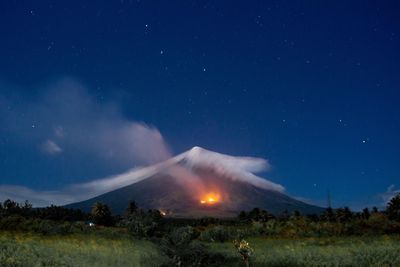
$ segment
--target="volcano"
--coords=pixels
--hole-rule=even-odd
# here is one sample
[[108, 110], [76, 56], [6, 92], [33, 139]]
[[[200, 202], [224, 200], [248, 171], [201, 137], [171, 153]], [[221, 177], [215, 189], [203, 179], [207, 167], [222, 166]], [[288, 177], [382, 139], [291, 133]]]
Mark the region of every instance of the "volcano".
[[248, 157], [234, 157], [206, 150], [198, 146], [190, 150], [163, 162], [134, 171], [130, 175], [136, 179], [134, 183], [83, 201], [67, 205], [66, 207], [81, 209], [88, 212], [96, 201], [107, 204], [115, 214], [123, 214], [130, 201], [135, 201], [139, 207], [146, 209], [157, 209], [172, 217], [185, 217], [189, 218], [206, 216], [225, 218], [236, 217], [241, 210], [247, 211], [257, 207], [278, 214], [285, 211], [291, 212], [296, 210], [304, 214], [322, 213], [323, 208], [308, 204], [290, 197], [286, 194], [283, 186], [254, 175], [253, 173], [268, 169], [269, 163], [263, 159]]

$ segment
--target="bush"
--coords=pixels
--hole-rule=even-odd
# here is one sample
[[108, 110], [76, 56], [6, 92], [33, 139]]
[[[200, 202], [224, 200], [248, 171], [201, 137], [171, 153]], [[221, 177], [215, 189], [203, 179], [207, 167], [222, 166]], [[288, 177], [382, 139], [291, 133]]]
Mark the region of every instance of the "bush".
[[200, 239], [204, 241], [211, 242], [224, 242], [229, 240], [233, 240], [239, 236], [237, 235], [242, 235], [243, 233], [236, 230], [237, 229], [221, 226], [223, 225], [219, 225], [211, 228], [207, 229], [200, 234]]
[[162, 217], [158, 210], [150, 210], [146, 213], [140, 210], [135, 213], [127, 215], [123, 221], [121, 222], [121, 226], [126, 226], [132, 235], [137, 238], [150, 238], [156, 236], [161, 236], [160, 229], [160, 224]]
[[11, 216], [3, 218], [0, 219], [0, 229], [3, 230], [19, 230], [20, 226], [26, 221], [25, 218], [19, 215], [11, 215]]
[[195, 240], [199, 235], [195, 228], [189, 226], [183, 227], [177, 228], [172, 231], [166, 236], [161, 240], [161, 244], [160, 246], [165, 254], [170, 257], [171, 261], [174, 266], [222, 266], [226, 258], [222, 254], [210, 252], [210, 253], [205, 245], [193, 240]]

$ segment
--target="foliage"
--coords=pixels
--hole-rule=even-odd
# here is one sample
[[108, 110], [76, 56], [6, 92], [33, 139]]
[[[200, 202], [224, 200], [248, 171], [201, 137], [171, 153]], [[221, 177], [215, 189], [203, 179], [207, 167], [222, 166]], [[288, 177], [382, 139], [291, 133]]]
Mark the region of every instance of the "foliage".
[[139, 238], [150, 238], [156, 236], [160, 236], [160, 229], [162, 217], [160, 211], [156, 210], [148, 210], [148, 212], [144, 212], [142, 209], [138, 209], [132, 213], [128, 213], [121, 222], [121, 226], [127, 227], [129, 231], [134, 237]]
[[200, 239], [201, 240], [211, 242], [224, 242], [230, 240], [232, 240], [237, 237], [238, 234], [237, 229], [229, 228], [225, 226], [219, 225], [217, 225], [209, 228], [201, 232]]
[[[274, 267], [293, 266], [333, 266], [351, 266], [355, 267], [374, 266], [400, 266], [400, 258], [397, 253], [400, 249], [400, 236], [384, 236], [365, 237], [315, 238], [285, 239], [269, 238], [252, 238], [248, 240], [256, 252], [251, 259], [250, 266], [270, 266]], [[209, 250], [225, 255], [225, 264], [220, 265], [221, 267], [226, 266], [232, 267], [244, 265], [237, 261], [237, 252], [232, 249], [232, 243], [227, 242], [223, 243], [211, 243]]]
[[59, 236], [47, 236], [25, 233], [8, 233], [0, 232], [0, 266], [72, 266], [76, 267], [85, 266], [160, 266], [168, 262], [168, 258], [164, 256], [155, 245], [147, 241], [132, 241], [127, 235], [116, 238], [104, 237], [96, 232], [95, 235], [79, 234]]
[[204, 244], [194, 241], [199, 235], [196, 229], [190, 226], [176, 228], [172, 231], [161, 240], [160, 245], [163, 252], [171, 259], [172, 265], [177, 266], [221, 266], [225, 260], [224, 255], [210, 251], [207, 248]]
[[31, 218], [48, 220], [63, 221], [83, 221], [88, 219], [89, 215], [85, 213], [80, 210], [74, 209], [70, 209], [63, 207], [51, 205], [51, 206], [43, 208], [32, 208], [32, 206], [27, 200], [23, 203], [18, 203], [7, 198], [2, 205], [0, 202], [0, 218], [17, 215], [26, 218]]
[[398, 194], [390, 200], [387, 206], [386, 212], [387, 212], [389, 219], [393, 220], [400, 221], [400, 194]]
[[254, 250], [249, 244], [246, 240], [243, 239], [239, 241], [237, 240], [234, 241], [234, 245], [237, 251], [240, 255], [243, 261], [245, 266], [248, 267], [249, 265], [249, 260], [250, 256], [254, 253]]
[[128, 206], [126, 210], [126, 212], [128, 215], [135, 214], [138, 210], [139, 209], [135, 201], [130, 201], [128, 204]]
[[113, 223], [113, 219], [111, 213], [111, 211], [107, 205], [99, 202], [96, 202], [93, 206], [91, 212], [91, 213], [94, 223], [101, 225], [107, 226], [111, 226]]
[[[393, 240], [400, 241], [394, 234], [400, 234], [400, 222], [398, 218], [398, 198], [393, 198], [384, 212], [374, 208], [370, 212], [367, 208], [360, 212], [353, 212], [348, 208], [328, 209], [321, 215], [305, 216], [296, 211], [291, 214], [285, 212], [276, 217], [264, 210], [256, 208], [248, 212], [242, 211], [236, 219], [203, 218], [199, 219], [181, 219], [163, 217], [158, 210], [142, 211], [134, 201], [130, 203], [123, 217], [113, 217], [107, 205], [100, 203], [94, 205], [91, 217], [98, 224], [109, 226], [117, 220], [117, 227], [90, 227], [84, 223], [90, 216], [80, 211], [54, 206], [37, 209], [33, 208], [28, 202], [18, 203], [8, 200], [0, 204], [0, 230], [12, 231], [14, 236], [19, 237], [23, 233], [35, 236], [35, 242], [30, 243], [24, 240], [2, 239], [0, 245], [0, 266], [24, 266], [29, 262], [26, 257], [33, 257], [32, 265], [69, 266], [90, 265], [91, 261], [87, 260], [75, 261], [68, 255], [61, 255], [61, 249], [46, 251], [44, 247], [57, 239], [70, 242], [71, 236], [79, 235], [81, 239], [97, 242], [92, 240], [101, 240], [124, 242], [134, 250], [132, 253], [140, 254], [144, 250], [139, 246], [128, 244], [134, 236], [136, 243], [144, 244], [142, 238], [151, 240], [161, 248], [153, 256], [157, 259], [163, 259], [157, 263], [164, 266], [238, 266], [239, 260], [230, 243], [234, 240], [250, 239], [253, 247], [257, 250], [257, 257], [251, 257], [251, 266], [328, 266], [335, 261], [337, 253], [339, 265], [352, 266], [397, 266], [399, 259], [394, 257], [394, 251], [399, 250], [398, 245], [394, 245]], [[148, 266], [154, 263], [150, 257], [142, 257], [139, 262], [141, 266]], [[124, 258], [118, 262], [104, 261], [110, 265], [127, 265]], [[242, 253], [246, 253], [245, 246], [238, 241], [237, 247]], [[382, 241], [377, 237], [387, 234], [394, 235]], [[70, 250], [69, 244], [61, 243], [65, 250]], [[247, 265], [249, 257], [250, 254], [242, 258]], [[357, 258], [361, 265], [354, 264], [353, 258]], [[369, 241], [376, 242], [375, 247], [369, 246]], [[72, 248], [71, 253], [78, 258], [77, 252]], [[93, 251], [84, 256], [93, 257]], [[350, 245], [354, 241], [361, 247]], [[348, 258], [345, 253], [351, 253], [352, 258]], [[339, 244], [343, 244], [346, 250], [342, 250]], [[77, 247], [87, 244], [82, 241]], [[112, 253], [104, 249], [105, 254]], [[104, 253], [101, 248], [97, 253]], [[20, 247], [15, 249], [16, 242]], [[386, 249], [388, 254], [383, 254]], [[97, 266], [102, 264], [93, 263]]]
[[267, 222], [267, 221], [275, 218], [274, 216], [267, 211], [262, 209], [256, 208], [253, 209], [247, 213], [248, 212], [242, 211], [240, 212], [238, 217], [240, 221], [246, 222], [255, 221]]

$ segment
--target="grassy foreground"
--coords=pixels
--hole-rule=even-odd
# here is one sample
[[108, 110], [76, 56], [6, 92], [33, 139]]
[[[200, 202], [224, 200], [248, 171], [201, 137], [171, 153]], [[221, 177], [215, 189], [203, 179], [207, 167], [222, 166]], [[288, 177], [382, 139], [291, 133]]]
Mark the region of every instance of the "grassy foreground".
[[[330, 238], [284, 239], [277, 239], [255, 238], [247, 240], [256, 252], [250, 262], [250, 266], [352, 266], [358, 266], [362, 267], [369, 266], [400, 266], [400, 236], [381, 236], [379, 237], [352, 237]], [[211, 246], [212, 250], [223, 254], [228, 258], [227, 266], [243, 266], [237, 262], [237, 254], [232, 248], [232, 243], [213, 243]]]
[[[0, 266], [158, 266], [168, 263], [168, 259], [163, 255], [155, 244], [147, 241], [129, 239], [128, 235], [108, 236], [102, 236], [95, 233], [89, 234], [78, 234], [58, 236], [44, 236], [36, 234], [0, 232]], [[400, 236], [381, 236], [379, 237], [358, 237], [324, 238], [283, 239], [265, 238], [252, 238], [248, 240], [250, 244], [254, 249], [255, 253], [250, 262], [250, 266], [400, 266]], [[241, 261], [231, 242], [219, 243], [205, 243], [210, 251], [224, 255], [225, 261], [225, 266], [243, 266]]]
[[119, 236], [118, 238], [104, 237], [87, 234], [81, 234], [61, 236], [43, 236], [35, 234], [19, 233], [6, 233], [4, 232], [0, 234], [0, 266], [109, 266], [158, 266], [167, 260], [159, 251], [157, 247], [151, 242], [139, 240], [135, 241], [126, 237]]

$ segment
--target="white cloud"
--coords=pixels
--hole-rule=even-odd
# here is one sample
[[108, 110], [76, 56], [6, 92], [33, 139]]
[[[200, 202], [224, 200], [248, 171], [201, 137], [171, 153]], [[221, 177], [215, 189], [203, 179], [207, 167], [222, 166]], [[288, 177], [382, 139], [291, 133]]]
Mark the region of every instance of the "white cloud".
[[58, 126], [54, 127], [54, 133], [56, 137], [60, 138], [64, 137], [64, 130], [62, 126]]
[[35, 206], [47, 206], [52, 204], [57, 205], [63, 205], [85, 200], [96, 196], [140, 181], [154, 174], [167, 163], [164, 162], [153, 166], [135, 169], [126, 172], [118, 175], [115, 175], [85, 183], [79, 183], [67, 186], [60, 190], [34, 190], [24, 186], [8, 185], [0, 185], [0, 201], [3, 201], [7, 199], [11, 199], [18, 202], [22, 202], [26, 200], [30, 201]]
[[[127, 118], [121, 110], [119, 104], [112, 101], [99, 103], [94, 95], [91, 95], [85, 86], [73, 79], [66, 78], [41, 87], [37, 90], [38, 94], [27, 96], [20, 90], [16, 89], [9, 93], [0, 95], [0, 122], [2, 126], [0, 130], [18, 137], [26, 143], [35, 145], [47, 153], [54, 155], [64, 151], [70, 155], [83, 153], [90, 156], [91, 160], [98, 160], [108, 164], [116, 163], [120, 167], [128, 169], [137, 164], [144, 165], [156, 163], [171, 157], [169, 148], [159, 130], [154, 126]], [[0, 90], [13, 87], [0, 84]]]
[[62, 148], [57, 144], [53, 141], [52, 140], [48, 140], [42, 144], [42, 147], [43, 151], [51, 155], [53, 155], [58, 154], [62, 152]]
[[253, 174], [255, 173], [268, 170], [272, 167], [267, 160], [259, 158], [249, 157], [238, 157], [226, 155], [210, 151], [199, 147], [195, 147], [189, 151], [186, 156], [187, 160], [186, 163], [190, 166], [199, 166], [203, 165], [212, 167], [220, 174], [233, 180], [237, 180], [249, 183], [261, 188], [283, 192], [286, 190], [282, 185], [274, 183], [270, 181]]
[[393, 184], [389, 186], [385, 192], [380, 194], [379, 196], [380, 196], [385, 205], [394, 197], [398, 194], [400, 194], [400, 189], [396, 189], [394, 184]]

